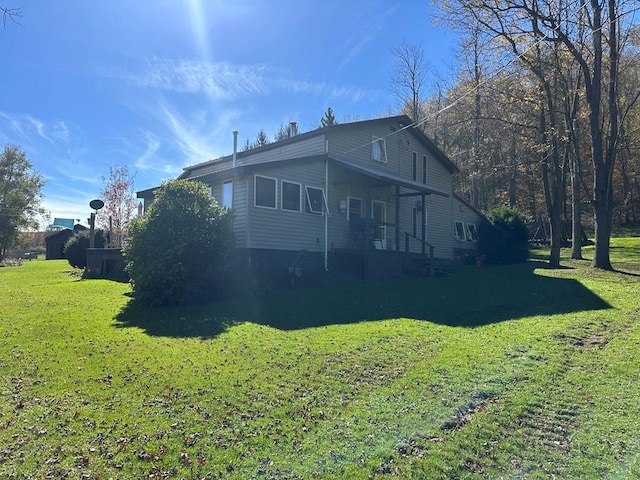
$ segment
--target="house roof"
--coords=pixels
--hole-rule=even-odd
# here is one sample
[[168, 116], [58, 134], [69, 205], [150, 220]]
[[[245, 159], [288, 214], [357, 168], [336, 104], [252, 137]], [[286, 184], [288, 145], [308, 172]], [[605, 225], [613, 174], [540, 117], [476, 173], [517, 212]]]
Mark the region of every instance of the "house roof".
[[[392, 127], [392, 131], [388, 134], [388, 138], [403, 131], [411, 132], [424, 146], [431, 153], [452, 173], [460, 173], [459, 169], [446, 155], [425, 133], [421, 131], [409, 117], [405, 115], [399, 115], [400, 116], [387, 117], [347, 123], [342, 123], [331, 125], [295, 135], [289, 138], [244, 151], [240, 151], [236, 152], [236, 158], [241, 159], [245, 156], [267, 151], [304, 140], [316, 136], [321, 135], [335, 131], [346, 131], [360, 129], [365, 127], [383, 124], [388, 124]], [[229, 161], [233, 155], [227, 155], [214, 160], [210, 160], [189, 166], [185, 167], [178, 179], [191, 178], [189, 174], [192, 170], [205, 166], [225, 161]]]
[[54, 227], [61, 227], [63, 228], [74, 229], [75, 219], [60, 218], [56, 217], [53, 222], [52, 225]]
[[209, 183], [215, 181], [230, 179], [234, 177], [251, 174], [260, 170], [290, 164], [300, 165], [302, 163], [309, 163], [328, 160], [333, 164], [340, 166], [374, 180], [379, 181], [384, 184], [391, 184], [406, 188], [429, 195], [433, 194], [446, 197], [450, 197], [448, 193], [426, 184], [416, 182], [394, 174], [368, 167], [353, 164], [347, 161], [329, 157], [326, 154], [299, 158], [275, 160], [271, 161], [234, 167], [193, 177], [191, 179]]

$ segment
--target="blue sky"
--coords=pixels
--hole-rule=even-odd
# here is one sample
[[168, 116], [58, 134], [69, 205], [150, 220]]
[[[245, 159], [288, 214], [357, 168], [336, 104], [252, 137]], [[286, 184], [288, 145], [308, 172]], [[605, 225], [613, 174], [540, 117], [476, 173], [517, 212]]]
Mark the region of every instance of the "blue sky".
[[397, 112], [398, 105], [390, 85], [394, 70], [393, 47], [404, 41], [423, 46], [431, 78], [448, 75], [456, 50], [456, 42], [446, 30], [430, 23], [434, 13], [427, 0], [378, 1], [374, 0], [229, 0], [77, 1], [24, 0], [6, 6], [23, 7], [19, 26], [10, 22], [0, 32], [0, 57], [3, 67], [0, 100], [0, 142], [20, 145], [46, 181], [43, 205], [53, 217], [79, 218], [85, 223], [90, 211], [88, 201], [98, 197], [111, 165], [126, 166], [135, 174], [135, 188], [140, 191], [177, 176], [185, 166], [232, 153], [232, 130], [238, 130], [240, 146], [264, 129], [271, 139], [280, 126], [296, 120], [301, 132], [315, 129], [327, 107], [332, 107], [338, 120], [365, 119]]

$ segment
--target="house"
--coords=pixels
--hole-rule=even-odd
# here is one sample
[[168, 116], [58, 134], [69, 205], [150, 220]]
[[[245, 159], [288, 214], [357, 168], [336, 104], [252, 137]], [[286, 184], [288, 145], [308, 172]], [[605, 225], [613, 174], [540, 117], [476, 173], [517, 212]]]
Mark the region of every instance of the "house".
[[45, 238], [46, 252], [46, 260], [62, 259], [66, 258], [64, 251], [65, 245], [76, 232], [86, 230], [86, 227], [80, 224], [74, 224], [71, 229], [65, 227], [49, 235]]
[[[370, 278], [397, 277], [403, 270], [442, 267], [464, 257], [475, 256], [478, 223], [483, 216], [453, 192], [453, 176], [460, 170], [406, 115], [333, 125], [297, 135], [294, 123], [288, 139], [237, 153], [237, 131], [232, 155], [187, 167], [178, 178], [202, 181], [209, 186], [211, 194], [233, 214], [233, 229], [239, 256], [254, 271], [286, 272], [295, 278], [311, 270], [338, 270], [343, 266], [361, 267]], [[153, 201], [154, 188], [137, 192], [147, 208]]]

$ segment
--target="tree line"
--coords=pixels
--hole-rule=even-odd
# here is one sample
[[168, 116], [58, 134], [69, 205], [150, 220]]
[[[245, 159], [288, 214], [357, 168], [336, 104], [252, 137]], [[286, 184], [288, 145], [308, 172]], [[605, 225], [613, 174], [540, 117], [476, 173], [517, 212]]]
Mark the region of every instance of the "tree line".
[[420, 46], [403, 45], [393, 51], [398, 61], [395, 84], [403, 109], [461, 168], [456, 188], [471, 204], [485, 212], [502, 205], [508, 205], [549, 224], [551, 245], [550, 264], [557, 267], [566, 224], [573, 233], [572, 258], [581, 258], [582, 227], [592, 228], [595, 239], [594, 267], [610, 269], [609, 240], [613, 226], [637, 225], [640, 220], [640, 27], [632, 22], [638, 5], [630, 1], [577, 2], [550, 0], [504, 0], [496, 2], [449, 0], [439, 3], [441, 20], [460, 33], [462, 66], [450, 84], [436, 84], [433, 95], [425, 96], [424, 73], [427, 69]]

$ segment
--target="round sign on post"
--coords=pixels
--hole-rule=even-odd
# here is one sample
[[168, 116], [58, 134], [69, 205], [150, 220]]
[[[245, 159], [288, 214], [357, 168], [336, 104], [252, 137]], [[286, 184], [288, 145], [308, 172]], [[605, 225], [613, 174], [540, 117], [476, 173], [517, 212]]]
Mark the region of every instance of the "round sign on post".
[[99, 199], [95, 199], [91, 201], [90, 202], [89, 204], [92, 209], [97, 210], [103, 208], [104, 204], [105, 203], [101, 200]]

